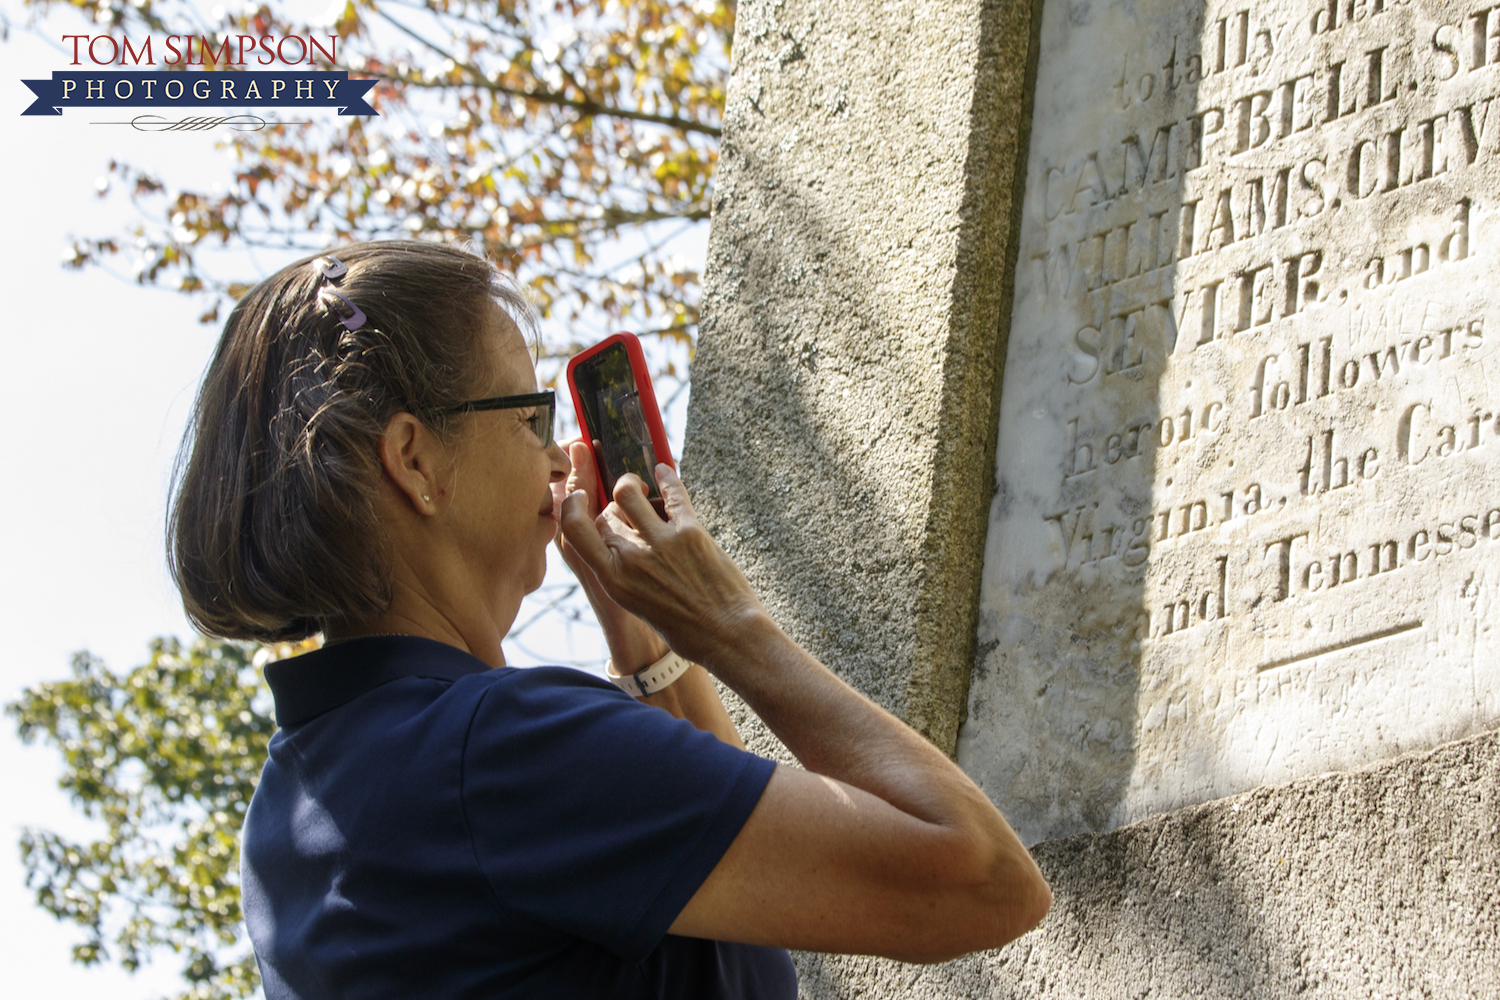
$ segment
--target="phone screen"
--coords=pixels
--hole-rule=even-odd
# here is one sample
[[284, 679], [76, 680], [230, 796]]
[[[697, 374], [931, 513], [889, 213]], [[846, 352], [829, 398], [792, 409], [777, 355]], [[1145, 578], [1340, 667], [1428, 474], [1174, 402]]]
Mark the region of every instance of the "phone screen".
[[592, 438], [605, 494], [600, 503], [608, 503], [618, 479], [627, 472], [635, 473], [648, 488], [648, 496], [660, 512], [662, 499], [655, 479], [656, 456], [628, 352], [623, 344], [616, 343], [578, 363], [574, 370], [573, 379], [582, 407], [586, 433]]

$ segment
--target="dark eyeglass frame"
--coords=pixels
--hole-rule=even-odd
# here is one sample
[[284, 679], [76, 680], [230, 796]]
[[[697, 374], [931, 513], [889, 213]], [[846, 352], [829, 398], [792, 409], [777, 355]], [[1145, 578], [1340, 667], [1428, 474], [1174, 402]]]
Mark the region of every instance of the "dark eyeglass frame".
[[546, 390], [541, 392], [494, 397], [466, 401], [429, 411], [435, 415], [500, 409], [534, 407], [538, 411], [528, 419], [531, 429], [542, 443], [543, 447], [550, 447], [554, 441], [554, 423], [556, 411], [556, 390]]

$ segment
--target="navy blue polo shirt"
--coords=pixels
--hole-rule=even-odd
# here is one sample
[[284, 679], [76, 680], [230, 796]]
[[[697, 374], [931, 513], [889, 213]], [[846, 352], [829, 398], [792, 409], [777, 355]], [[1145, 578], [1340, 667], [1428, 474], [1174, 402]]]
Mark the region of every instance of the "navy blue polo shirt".
[[334, 645], [267, 667], [280, 725], [247, 816], [241, 849], [244, 911], [268, 998], [651, 998], [655, 1000], [796, 1000], [795, 974], [786, 951], [670, 935], [667, 929], [728, 848], [760, 798], [775, 765], [627, 696], [601, 679], [565, 667], [493, 668], [455, 647], [416, 637], [368, 637]]

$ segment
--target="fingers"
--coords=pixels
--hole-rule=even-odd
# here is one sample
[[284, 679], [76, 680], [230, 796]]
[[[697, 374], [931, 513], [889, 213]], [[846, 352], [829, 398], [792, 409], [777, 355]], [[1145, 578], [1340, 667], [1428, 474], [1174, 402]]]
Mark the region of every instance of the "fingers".
[[580, 489], [572, 492], [563, 500], [561, 510], [561, 529], [569, 545], [589, 569], [602, 579], [608, 578], [617, 559], [600, 532], [594, 518], [586, 492]]
[[595, 524], [604, 542], [617, 556], [623, 550], [629, 548], [639, 549], [645, 547], [646, 543], [641, 534], [633, 527], [625, 513], [617, 503], [611, 503], [595, 519]]
[[669, 521], [675, 521], [685, 518], [696, 518], [686, 489], [675, 469], [664, 463], [659, 463], [655, 468], [658, 486], [663, 497]]
[[626, 516], [636, 531], [649, 541], [656, 539], [659, 529], [666, 527], [648, 499], [645, 486], [639, 477], [632, 473], [625, 473], [616, 483], [614, 493], [614, 503]]

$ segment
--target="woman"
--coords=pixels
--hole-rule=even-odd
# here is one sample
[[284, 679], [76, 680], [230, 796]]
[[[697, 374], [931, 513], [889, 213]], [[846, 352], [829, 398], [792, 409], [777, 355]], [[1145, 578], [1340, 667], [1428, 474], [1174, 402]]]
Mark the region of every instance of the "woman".
[[[324, 648], [267, 668], [280, 726], [245, 824], [242, 849], [243, 903], [268, 997], [381, 996], [795, 998], [796, 982], [785, 948], [867, 953], [928, 962], [1002, 944], [1035, 925], [1051, 900], [1040, 874], [1001, 816], [961, 771], [915, 733], [838, 680], [776, 628], [738, 570], [699, 526], [682, 483], [666, 465], [656, 469], [670, 519], [657, 518], [637, 477], [625, 476], [601, 513], [587, 448], [553, 443], [551, 396], [537, 393], [523, 300], [485, 260], [436, 244], [405, 241], [361, 244], [292, 265], [250, 291], [232, 313], [200, 391], [170, 524], [172, 566], [191, 618], [212, 635], [267, 641], [325, 635]], [[524, 595], [540, 585], [560, 520], [564, 553], [594, 604], [624, 690], [566, 668], [507, 669], [501, 646]], [[741, 695], [807, 768], [788, 767], [745, 753], [709, 673]]]

